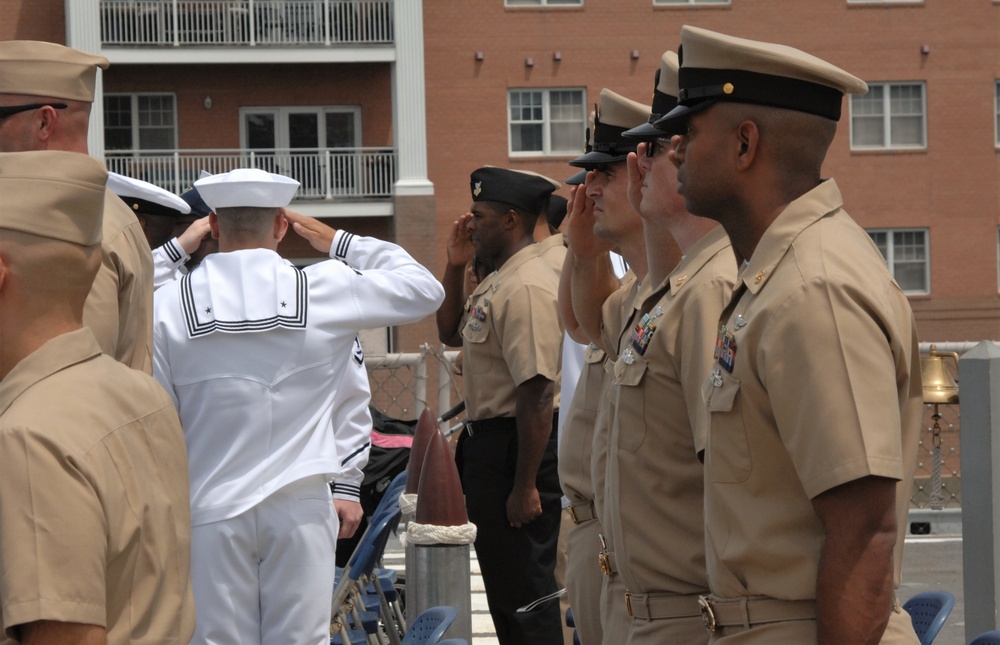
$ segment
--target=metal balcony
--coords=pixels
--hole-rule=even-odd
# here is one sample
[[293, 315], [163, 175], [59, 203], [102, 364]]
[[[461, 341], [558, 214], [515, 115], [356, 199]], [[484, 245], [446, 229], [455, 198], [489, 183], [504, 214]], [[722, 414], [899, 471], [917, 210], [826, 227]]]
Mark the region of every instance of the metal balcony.
[[298, 149], [245, 150], [208, 149], [141, 151], [106, 151], [105, 160], [109, 170], [152, 183], [178, 194], [188, 189], [204, 170], [213, 175], [238, 168], [253, 167], [295, 178], [301, 183], [296, 200], [387, 200], [391, 198], [396, 177], [396, 151], [392, 148]]
[[230, 47], [237, 46], [282, 47], [325, 47], [393, 44], [394, 35], [393, 0], [101, 0], [101, 36], [104, 47]]

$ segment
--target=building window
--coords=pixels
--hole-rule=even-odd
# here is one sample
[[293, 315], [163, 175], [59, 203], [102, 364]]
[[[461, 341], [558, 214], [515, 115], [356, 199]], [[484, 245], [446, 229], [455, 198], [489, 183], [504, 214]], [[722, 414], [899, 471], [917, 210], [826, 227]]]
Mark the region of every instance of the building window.
[[869, 229], [868, 233], [884, 257], [891, 273], [905, 293], [917, 295], [929, 293], [930, 278], [928, 233], [927, 229]]
[[995, 137], [996, 145], [1000, 147], [1000, 81], [995, 81]]
[[926, 112], [924, 83], [870, 83], [868, 93], [864, 95], [851, 97], [851, 149], [909, 149], [926, 147]]
[[511, 7], [520, 6], [583, 6], [583, 0], [505, 0], [505, 6]]
[[577, 154], [583, 149], [586, 133], [585, 91], [581, 89], [520, 89], [508, 91], [510, 151], [511, 155], [540, 154]]
[[727, 5], [731, 4], [731, 0], [653, 0], [653, 5]]
[[104, 96], [105, 150], [112, 151], [170, 150], [177, 148], [177, 138], [175, 96], [171, 94], [143, 94], [108, 94]]

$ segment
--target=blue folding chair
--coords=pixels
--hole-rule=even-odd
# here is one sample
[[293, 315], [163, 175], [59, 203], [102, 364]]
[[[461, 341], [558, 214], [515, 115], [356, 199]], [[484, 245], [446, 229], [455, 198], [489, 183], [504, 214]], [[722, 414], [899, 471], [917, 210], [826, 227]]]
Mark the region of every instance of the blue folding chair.
[[983, 633], [976, 637], [969, 645], [1000, 645], [1000, 631], [992, 630]]
[[[398, 521], [400, 515], [398, 501], [389, 503], [387, 508], [379, 515], [375, 516], [351, 557], [347, 567], [338, 572], [338, 579], [334, 589], [332, 601], [332, 612], [338, 631], [331, 642], [337, 645], [357, 642], [357, 631], [362, 628], [366, 635], [375, 635], [379, 627], [379, 616], [386, 627], [390, 644], [399, 644], [399, 627], [374, 574], [375, 567], [384, 552], [390, 533]], [[376, 594], [374, 598], [366, 595], [365, 590], [370, 581], [374, 583]]]
[[913, 626], [921, 645], [930, 645], [939, 632], [955, 604], [955, 597], [947, 591], [931, 591], [916, 594], [904, 603], [903, 608], [910, 614]]
[[459, 638], [452, 638], [440, 641], [439, 641], [438, 645], [469, 645], [465, 639]]
[[440, 606], [427, 609], [416, 618], [406, 633], [401, 645], [439, 645], [442, 638], [447, 630], [455, 620], [457, 613], [455, 608], [448, 606]]

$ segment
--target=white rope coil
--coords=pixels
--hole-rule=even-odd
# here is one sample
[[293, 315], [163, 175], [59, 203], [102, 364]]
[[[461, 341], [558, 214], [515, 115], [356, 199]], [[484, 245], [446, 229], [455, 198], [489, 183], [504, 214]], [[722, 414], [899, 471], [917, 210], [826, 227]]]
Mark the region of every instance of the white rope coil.
[[406, 532], [400, 535], [400, 540], [405, 547], [409, 542], [415, 545], [438, 545], [442, 544], [459, 545], [470, 544], [475, 541], [477, 530], [475, 524], [467, 523], [461, 526], [440, 526], [421, 524], [410, 522], [407, 526]]
[[414, 516], [416, 511], [417, 498], [417, 494], [413, 494], [401, 493], [399, 499], [399, 505], [402, 516]]

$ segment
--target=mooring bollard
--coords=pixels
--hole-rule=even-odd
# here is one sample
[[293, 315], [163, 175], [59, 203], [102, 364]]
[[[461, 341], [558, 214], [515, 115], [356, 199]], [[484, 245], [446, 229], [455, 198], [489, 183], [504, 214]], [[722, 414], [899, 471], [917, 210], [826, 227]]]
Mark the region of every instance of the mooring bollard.
[[454, 459], [444, 435], [436, 430], [428, 444], [419, 483], [415, 520], [408, 525], [406, 536], [407, 549], [413, 548], [413, 569], [407, 568], [407, 616], [417, 616], [426, 609], [437, 606], [453, 606], [457, 612], [456, 620], [446, 633], [446, 637], [472, 640], [470, 550], [476, 536], [476, 527], [468, 521], [460, 479]]
[[[414, 520], [416, 510], [418, 494], [418, 488], [428, 444], [437, 432], [439, 433], [433, 410], [426, 407], [419, 417], [411, 447], [410, 460], [407, 467], [407, 480], [405, 489], [400, 495], [399, 502], [403, 523], [408, 524]], [[406, 586], [408, 590], [415, 582], [416, 578], [419, 574], [415, 565], [413, 545], [405, 539], [405, 534], [401, 536], [405, 549]], [[412, 613], [411, 603], [407, 602], [405, 611], [407, 624], [416, 619], [417, 615]]]

